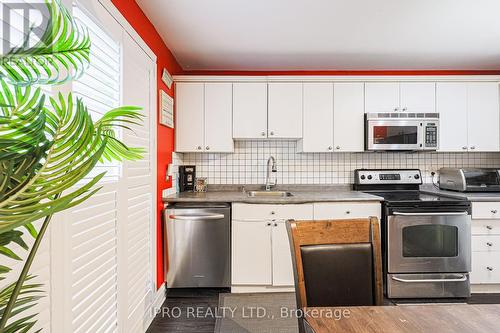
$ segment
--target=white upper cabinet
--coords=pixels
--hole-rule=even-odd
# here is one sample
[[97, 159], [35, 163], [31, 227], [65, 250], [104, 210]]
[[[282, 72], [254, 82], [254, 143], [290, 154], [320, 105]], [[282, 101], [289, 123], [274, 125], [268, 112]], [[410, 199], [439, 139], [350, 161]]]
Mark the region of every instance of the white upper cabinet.
[[205, 117], [204, 125], [205, 141], [204, 150], [206, 151], [225, 152], [232, 152], [234, 148], [233, 146], [232, 125], [232, 83], [205, 83]]
[[251, 83], [233, 83], [233, 138], [238, 139], [261, 139], [267, 137], [267, 83], [261, 82]]
[[368, 113], [391, 112], [395, 112], [399, 111], [400, 101], [399, 82], [378, 82], [374, 83], [370, 82], [365, 84], [365, 112]]
[[268, 138], [299, 139], [302, 137], [302, 118], [303, 96], [303, 86], [301, 82], [285, 83], [268, 83]]
[[479, 152], [500, 151], [500, 119], [498, 82], [454, 82], [452, 83], [438, 83], [436, 87], [437, 107], [437, 111], [440, 115], [440, 129], [439, 136], [440, 144], [439, 151], [446, 151], [453, 152], [462, 151]]
[[177, 152], [233, 152], [232, 126], [232, 83], [176, 83], [176, 142], [175, 146]]
[[393, 112], [422, 112], [431, 113], [435, 112], [435, 82], [371, 82], [365, 84], [365, 113]]
[[467, 131], [467, 83], [454, 82], [437, 83], [436, 88], [436, 109], [439, 114], [440, 119], [439, 132], [439, 150], [451, 152], [466, 151], [468, 146]]
[[467, 103], [468, 111], [468, 142], [470, 151], [491, 152], [500, 150], [500, 130], [499, 107], [499, 87], [497, 82], [473, 82], [468, 84], [468, 99]]
[[303, 152], [329, 152], [333, 151], [334, 103], [334, 92], [333, 83], [304, 83], [303, 90], [304, 105], [303, 126], [303, 138], [297, 147]]
[[435, 82], [400, 82], [400, 111], [407, 112], [415, 112], [434, 113], [436, 108], [435, 105], [436, 101], [435, 92]]
[[343, 152], [357, 152], [364, 151], [364, 83], [335, 83], [334, 86], [334, 132], [334, 151]]
[[204, 83], [177, 83], [175, 89], [176, 117], [176, 125], [175, 129], [176, 137], [175, 143], [176, 151], [183, 152], [200, 152], [204, 150]]

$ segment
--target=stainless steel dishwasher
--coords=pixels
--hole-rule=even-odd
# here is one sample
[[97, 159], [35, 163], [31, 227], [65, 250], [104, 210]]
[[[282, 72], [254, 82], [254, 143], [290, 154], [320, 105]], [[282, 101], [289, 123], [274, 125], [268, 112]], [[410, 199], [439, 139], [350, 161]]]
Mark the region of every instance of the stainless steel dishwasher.
[[169, 265], [167, 276], [167, 288], [214, 287], [230, 287], [230, 205], [223, 203], [176, 203], [165, 210], [166, 231]]

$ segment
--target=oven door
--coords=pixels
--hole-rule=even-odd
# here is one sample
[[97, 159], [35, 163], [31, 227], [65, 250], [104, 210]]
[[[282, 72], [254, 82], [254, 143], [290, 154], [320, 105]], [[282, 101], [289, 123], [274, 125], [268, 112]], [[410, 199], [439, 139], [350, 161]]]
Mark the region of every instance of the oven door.
[[423, 149], [422, 140], [422, 124], [420, 121], [410, 120], [391, 120], [367, 120], [367, 150], [418, 150]]
[[470, 272], [471, 268], [471, 218], [467, 211], [459, 212], [403, 212], [393, 211], [388, 218], [387, 240], [388, 258], [388, 273], [423, 273]]

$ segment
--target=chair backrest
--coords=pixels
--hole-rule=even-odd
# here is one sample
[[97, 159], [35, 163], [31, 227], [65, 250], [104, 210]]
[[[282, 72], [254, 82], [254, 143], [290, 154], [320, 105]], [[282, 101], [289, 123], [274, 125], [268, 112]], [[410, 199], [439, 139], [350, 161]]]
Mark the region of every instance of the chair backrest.
[[345, 306], [368, 305], [382, 305], [383, 297], [380, 228], [378, 219], [374, 217], [363, 219], [326, 220], [316, 221], [288, 221], [287, 226], [292, 253], [297, 303], [299, 309], [308, 306]]

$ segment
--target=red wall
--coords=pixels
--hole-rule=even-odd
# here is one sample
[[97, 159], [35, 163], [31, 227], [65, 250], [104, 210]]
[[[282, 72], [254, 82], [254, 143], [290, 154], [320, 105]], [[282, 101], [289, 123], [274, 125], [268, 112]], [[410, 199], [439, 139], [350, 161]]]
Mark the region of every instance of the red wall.
[[[167, 92], [170, 96], [174, 96], [173, 85], [171, 90], [161, 81], [161, 73], [164, 67], [172, 74], [182, 74], [182, 69], [152, 24], [148, 19], [134, 0], [112, 0], [113, 3], [156, 55], [157, 57], [158, 99], [160, 96], [159, 90], [161, 89]], [[164, 282], [163, 259], [164, 252], [162, 243], [163, 233], [163, 228], [161, 220], [161, 211], [163, 207], [162, 200], [162, 190], [171, 187], [171, 182], [166, 182], [166, 171], [167, 165], [171, 162], [171, 158], [174, 147], [174, 133], [173, 129], [157, 124], [157, 211], [158, 215], [157, 226], [157, 285], [159, 286]]]

